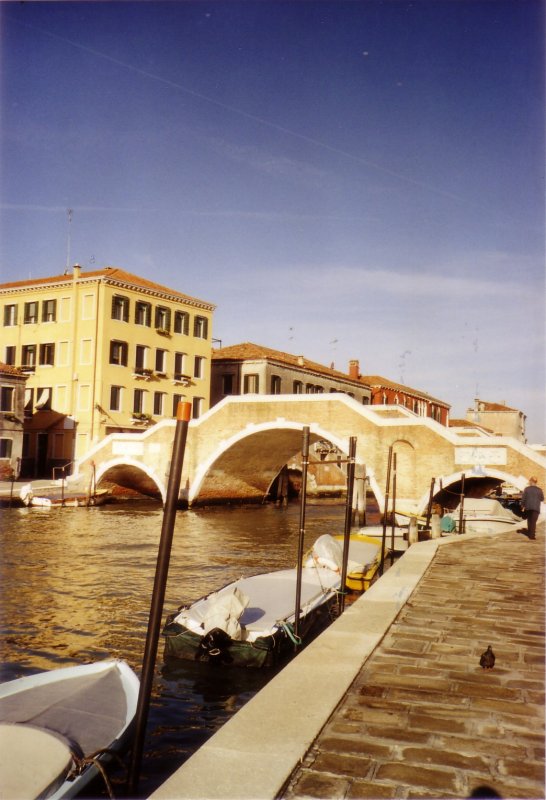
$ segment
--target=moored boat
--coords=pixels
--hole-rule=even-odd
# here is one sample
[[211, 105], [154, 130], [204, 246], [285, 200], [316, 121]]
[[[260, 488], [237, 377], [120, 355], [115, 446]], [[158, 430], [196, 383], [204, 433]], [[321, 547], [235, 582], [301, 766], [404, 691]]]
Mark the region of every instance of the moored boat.
[[81, 492], [63, 491], [57, 488], [54, 490], [40, 491], [36, 495], [32, 488], [32, 484], [25, 484], [20, 491], [20, 498], [25, 506], [39, 507], [43, 508], [66, 507], [81, 507], [98, 506], [102, 505], [110, 500], [111, 494], [110, 490], [106, 489], [98, 489], [91, 493]]
[[73, 797], [84, 789], [112, 759], [112, 753], [120, 753], [127, 744], [136, 710], [140, 681], [127, 664], [119, 659], [99, 662], [43, 672], [0, 684], [0, 797], [24, 800], [38, 798], [50, 800]]
[[460, 525], [461, 509], [460, 505], [450, 512], [442, 517], [441, 524], [443, 533], [453, 532], [458, 533], [497, 533], [513, 531], [523, 524], [522, 518], [503, 506], [498, 500], [487, 498], [465, 498], [463, 502], [463, 530], [460, 532]]
[[[162, 632], [165, 637], [165, 657], [206, 661], [226, 665], [253, 667], [271, 666], [277, 662], [283, 653], [310, 636], [334, 618], [341, 584], [342, 543], [327, 534], [320, 537], [305, 558], [301, 576], [301, 609], [297, 628], [299, 640], [295, 636], [295, 612], [297, 581], [297, 569], [285, 569], [239, 579], [187, 606], [182, 606], [177, 614], [170, 616]], [[375, 574], [378, 548], [373, 542], [354, 541], [349, 550], [347, 583], [351, 582], [356, 590], [368, 586]]]

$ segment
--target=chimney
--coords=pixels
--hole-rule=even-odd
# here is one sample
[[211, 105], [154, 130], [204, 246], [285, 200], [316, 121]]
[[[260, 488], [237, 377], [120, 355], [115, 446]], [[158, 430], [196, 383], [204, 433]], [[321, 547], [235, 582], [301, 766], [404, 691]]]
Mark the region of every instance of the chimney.
[[354, 380], [358, 380], [360, 376], [359, 364], [359, 360], [349, 360], [349, 377]]
[[80, 278], [81, 276], [81, 267], [78, 263], [73, 266], [73, 279], [76, 280]]
[[297, 358], [298, 365], [300, 366], [304, 366], [305, 362], [304, 356], [303, 355], [299, 355]]

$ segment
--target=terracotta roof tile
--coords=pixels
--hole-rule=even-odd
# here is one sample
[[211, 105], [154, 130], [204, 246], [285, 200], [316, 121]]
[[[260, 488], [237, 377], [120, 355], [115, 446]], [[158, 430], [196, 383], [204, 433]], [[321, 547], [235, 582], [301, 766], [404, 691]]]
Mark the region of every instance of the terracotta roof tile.
[[362, 375], [361, 379], [373, 388], [387, 388], [396, 390], [419, 397], [431, 401], [450, 409], [450, 404], [447, 403], [432, 396], [421, 390], [417, 390], [399, 383], [377, 375]]
[[252, 343], [246, 342], [213, 350], [212, 357], [214, 361], [227, 360], [239, 361], [244, 360], [266, 360], [275, 361], [288, 366], [297, 367], [355, 385], [359, 385], [368, 388], [366, 381], [362, 379], [355, 380], [347, 374], [308, 359], [303, 356], [299, 356]]
[[[158, 292], [176, 298], [205, 306], [211, 310], [215, 308], [214, 304], [193, 297], [136, 275], [116, 267], [108, 267], [98, 270], [87, 271], [81, 270], [80, 280], [100, 279], [110, 282], [119, 283]], [[65, 274], [0, 284], [0, 290], [20, 289], [66, 283], [71, 284], [73, 280], [73, 273]]]
[[26, 377], [24, 373], [21, 370], [14, 366], [5, 364], [4, 362], [0, 362], [0, 373], [13, 376], [22, 378]]

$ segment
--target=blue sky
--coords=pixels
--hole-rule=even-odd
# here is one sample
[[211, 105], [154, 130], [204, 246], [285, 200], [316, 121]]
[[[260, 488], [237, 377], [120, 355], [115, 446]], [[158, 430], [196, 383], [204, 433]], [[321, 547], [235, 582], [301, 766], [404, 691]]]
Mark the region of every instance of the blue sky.
[[462, 417], [477, 397], [519, 408], [527, 414], [529, 440], [545, 441], [544, 64], [544, 5], [541, 0], [365, 1], [202, 2], [0, 3], [0, 273], [2, 282], [61, 273], [69, 260], [91, 270], [111, 264], [217, 304], [213, 335], [227, 345], [249, 340], [347, 370], [349, 359], [359, 359], [362, 374], [382, 374], [451, 402], [453, 417]]

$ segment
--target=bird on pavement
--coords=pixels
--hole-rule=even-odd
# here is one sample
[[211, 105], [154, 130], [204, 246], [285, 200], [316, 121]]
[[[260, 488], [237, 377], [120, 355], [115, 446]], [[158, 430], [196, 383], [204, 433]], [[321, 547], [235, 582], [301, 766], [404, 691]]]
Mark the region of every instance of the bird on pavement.
[[493, 652], [491, 645], [489, 645], [486, 650], [482, 654], [480, 658], [480, 666], [484, 669], [493, 669], [495, 662], [495, 655]]

